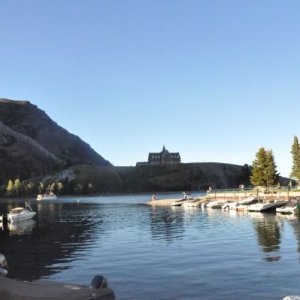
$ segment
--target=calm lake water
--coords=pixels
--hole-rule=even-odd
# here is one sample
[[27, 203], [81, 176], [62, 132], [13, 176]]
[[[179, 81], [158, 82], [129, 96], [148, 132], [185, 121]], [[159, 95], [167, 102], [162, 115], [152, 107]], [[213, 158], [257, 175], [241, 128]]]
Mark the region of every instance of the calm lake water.
[[[4, 254], [8, 260], [10, 277], [30, 280], [49, 279], [59, 281], [88, 284], [95, 274], [101, 274], [108, 278], [109, 286], [114, 289], [117, 299], [222, 299], [281, 299], [288, 294], [300, 294], [300, 223], [297, 218], [280, 216], [273, 214], [250, 213], [246, 214], [226, 212], [219, 210], [203, 210], [195, 208], [150, 207], [144, 204], [152, 195], [128, 196], [61, 198], [55, 201], [39, 201], [31, 200], [33, 210], [38, 212], [34, 220], [27, 221], [18, 226], [11, 225], [0, 230], [0, 253]], [[0, 212], [4, 212], [13, 207], [20, 205], [25, 200], [0, 200]], [[157, 198], [175, 197], [169, 194]]]

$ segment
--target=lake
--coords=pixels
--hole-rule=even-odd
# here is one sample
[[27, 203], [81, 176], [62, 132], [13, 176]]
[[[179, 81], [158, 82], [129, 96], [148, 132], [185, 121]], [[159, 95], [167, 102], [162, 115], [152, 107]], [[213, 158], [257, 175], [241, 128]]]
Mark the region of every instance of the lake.
[[[201, 208], [161, 207], [150, 207], [144, 203], [151, 199], [151, 195], [131, 195], [127, 196], [84, 197], [61, 197], [54, 201], [36, 201], [31, 198], [31, 207], [38, 213], [35, 218], [17, 225], [0, 226], [0, 253], [4, 254], [8, 260], [10, 277], [31, 280], [47, 279], [66, 282], [88, 284], [94, 275], [101, 274], [107, 278], [110, 286], [115, 292], [117, 299], [268, 299], [282, 299], [285, 295], [300, 294], [300, 224], [298, 218], [273, 214], [225, 212], [220, 210], [201, 210]], [[2, 213], [13, 207], [23, 205], [24, 200], [2, 199], [0, 203], [0, 212]], [[157, 198], [180, 197], [179, 193], [178, 194], [157, 195]]]

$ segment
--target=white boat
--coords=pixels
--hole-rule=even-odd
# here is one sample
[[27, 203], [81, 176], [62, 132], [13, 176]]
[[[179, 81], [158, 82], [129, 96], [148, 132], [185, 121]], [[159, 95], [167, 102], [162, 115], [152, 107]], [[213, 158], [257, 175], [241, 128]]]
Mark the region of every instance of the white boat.
[[239, 203], [237, 202], [227, 202], [223, 204], [222, 207], [223, 210], [236, 210], [236, 206], [237, 207]]
[[222, 206], [224, 203], [224, 201], [211, 201], [213, 202], [209, 202], [206, 206], [206, 208], [217, 209], [223, 208], [222, 207]]
[[29, 203], [27, 202], [25, 202], [25, 207], [18, 207], [11, 209], [7, 217], [8, 222], [13, 222], [26, 220], [31, 219], [36, 215], [36, 212], [33, 211]]
[[57, 199], [57, 198], [56, 194], [52, 193], [48, 193], [44, 194], [38, 194], [37, 197], [36, 201], [37, 200], [53, 200]]
[[251, 196], [239, 201], [232, 202], [228, 202], [223, 205], [222, 208], [223, 209], [233, 210], [237, 210], [237, 209], [241, 208], [241, 210], [244, 210], [245, 206], [247, 206], [254, 203], [258, 201], [258, 200], [256, 196]]
[[189, 201], [187, 199], [183, 198], [184, 199], [179, 199], [172, 202], [171, 205], [172, 206], [180, 206], [187, 201]]
[[195, 207], [199, 205], [199, 199], [197, 198], [193, 199], [189, 199], [183, 202], [182, 205], [182, 206], [187, 207]]
[[298, 201], [295, 199], [291, 199], [291, 200], [287, 202], [284, 206], [276, 208], [276, 213], [288, 214], [292, 214], [297, 212]]
[[282, 206], [286, 204], [286, 201], [284, 200], [276, 200], [276, 201], [269, 203], [264, 202], [260, 203], [253, 204], [249, 205], [248, 210], [250, 212], [264, 212], [274, 210], [278, 207]]

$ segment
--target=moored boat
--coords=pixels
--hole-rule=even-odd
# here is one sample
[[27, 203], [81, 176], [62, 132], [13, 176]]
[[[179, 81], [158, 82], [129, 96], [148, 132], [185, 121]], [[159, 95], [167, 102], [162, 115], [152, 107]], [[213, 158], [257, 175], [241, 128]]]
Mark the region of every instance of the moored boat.
[[250, 212], [265, 212], [274, 210], [278, 207], [280, 207], [286, 204], [288, 202], [284, 200], [276, 200], [276, 201], [268, 203], [264, 202], [260, 203], [257, 203], [249, 205], [248, 210]]
[[299, 203], [297, 199], [291, 199], [291, 200], [287, 202], [284, 206], [276, 208], [276, 213], [287, 214], [292, 214], [297, 212], [298, 206]]
[[218, 209], [222, 208], [222, 206], [224, 203], [224, 201], [213, 201], [208, 203], [207, 202], [206, 208], [217, 209]]
[[20, 221], [32, 219], [36, 214], [37, 213], [33, 211], [29, 203], [27, 202], [25, 202], [25, 207], [18, 207], [11, 209], [7, 217], [8, 222], [11, 222]]
[[184, 198], [183, 199], [179, 199], [172, 202], [171, 205], [172, 206], [180, 206], [188, 200]]
[[36, 201], [37, 200], [53, 200], [57, 199], [57, 198], [56, 194], [55, 194], [51, 192], [51, 193], [42, 194], [38, 194], [37, 197]]

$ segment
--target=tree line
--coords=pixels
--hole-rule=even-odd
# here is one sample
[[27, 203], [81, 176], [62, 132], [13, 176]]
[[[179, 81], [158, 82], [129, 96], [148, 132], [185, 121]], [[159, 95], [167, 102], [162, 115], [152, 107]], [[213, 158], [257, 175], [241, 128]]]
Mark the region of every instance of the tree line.
[[[250, 182], [255, 186], [261, 186], [268, 187], [276, 185], [279, 185], [279, 173], [277, 172], [277, 168], [272, 150], [267, 150], [263, 147], [261, 147], [256, 154], [256, 157], [252, 164], [252, 170], [250, 178]], [[298, 182], [300, 181], [300, 147], [298, 137], [294, 135], [294, 139], [291, 151], [292, 157], [292, 169], [290, 177]]]
[[94, 185], [90, 182], [84, 183], [76, 183], [75, 181], [67, 179], [63, 181], [47, 183], [43, 182], [34, 182], [26, 180], [22, 181], [18, 178], [14, 180], [10, 179], [6, 185], [1, 186], [0, 191], [0, 196], [16, 197], [31, 196], [35, 196], [38, 194], [54, 193], [58, 195], [71, 195], [94, 194], [98, 192]]

